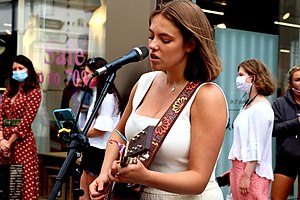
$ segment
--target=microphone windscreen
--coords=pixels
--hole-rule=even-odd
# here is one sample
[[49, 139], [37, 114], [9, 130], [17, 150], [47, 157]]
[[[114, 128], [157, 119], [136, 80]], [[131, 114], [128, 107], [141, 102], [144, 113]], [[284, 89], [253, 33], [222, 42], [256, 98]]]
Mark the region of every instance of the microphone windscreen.
[[138, 48], [142, 51], [142, 58], [139, 60], [141, 60], [145, 58], [149, 55], [149, 51], [147, 47], [143, 46]]

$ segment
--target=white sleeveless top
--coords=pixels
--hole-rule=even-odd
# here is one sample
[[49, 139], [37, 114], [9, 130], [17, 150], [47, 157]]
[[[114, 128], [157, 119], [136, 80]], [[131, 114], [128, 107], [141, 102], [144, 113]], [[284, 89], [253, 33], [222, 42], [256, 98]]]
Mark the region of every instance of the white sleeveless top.
[[[180, 115], [178, 117], [174, 124], [167, 135], [156, 156], [153, 162], [150, 167], [151, 170], [156, 171], [168, 173], [171, 172], [178, 172], [185, 171], [188, 169], [191, 134], [190, 108], [200, 87], [205, 84], [200, 85], [192, 96]], [[151, 118], [143, 116], [136, 114], [136, 110], [140, 103], [143, 99], [145, 95], [153, 81], [156, 75], [162, 72], [150, 72], [141, 76], [140, 80], [139, 78], [137, 89], [133, 99], [132, 112], [126, 124], [125, 131], [127, 138], [131, 138], [139, 132], [148, 126], [151, 125], [155, 126], [158, 123], [159, 119]], [[210, 181], [215, 181], [215, 167], [211, 176]], [[215, 84], [213, 83], [204, 83], [207, 84]]]

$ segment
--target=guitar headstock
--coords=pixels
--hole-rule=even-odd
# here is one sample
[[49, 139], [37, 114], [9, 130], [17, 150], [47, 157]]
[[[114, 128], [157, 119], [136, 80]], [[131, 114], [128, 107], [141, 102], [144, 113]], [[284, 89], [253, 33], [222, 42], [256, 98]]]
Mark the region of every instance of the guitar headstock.
[[121, 157], [121, 166], [124, 167], [126, 166], [129, 158], [137, 157], [142, 156], [150, 150], [151, 143], [153, 135], [154, 126], [149, 126], [140, 132], [135, 136], [129, 140], [127, 144], [123, 154]]

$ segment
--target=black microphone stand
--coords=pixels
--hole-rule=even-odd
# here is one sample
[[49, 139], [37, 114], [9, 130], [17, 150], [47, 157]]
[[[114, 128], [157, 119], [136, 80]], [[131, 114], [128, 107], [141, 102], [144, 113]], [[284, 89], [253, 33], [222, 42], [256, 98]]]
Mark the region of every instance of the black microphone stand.
[[81, 152], [88, 147], [89, 143], [86, 135], [93, 121], [95, 116], [103, 101], [111, 86], [114, 81], [116, 76], [116, 72], [111, 73], [113, 74], [108, 75], [104, 86], [99, 97], [96, 102], [90, 117], [87, 122], [82, 133], [70, 133], [70, 140], [69, 151], [65, 160], [56, 178], [56, 181], [49, 196], [49, 200], [55, 200], [56, 197], [64, 181], [67, 176], [72, 175], [73, 179], [72, 178], [73, 184], [73, 199], [76, 200], [85, 193], [80, 187], [80, 179], [82, 172], [80, 166], [76, 163], [77, 159], [81, 156]]

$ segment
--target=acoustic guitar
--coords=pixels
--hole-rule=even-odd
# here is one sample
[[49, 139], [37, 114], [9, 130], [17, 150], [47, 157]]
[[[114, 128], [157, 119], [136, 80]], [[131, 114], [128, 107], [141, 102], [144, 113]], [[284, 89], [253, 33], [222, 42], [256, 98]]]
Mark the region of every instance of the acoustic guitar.
[[[136, 135], [128, 141], [124, 150], [120, 156], [120, 162], [121, 167], [125, 167], [132, 161], [129, 161], [135, 157], [142, 161], [150, 158], [148, 153], [150, 149], [154, 130], [155, 126], [149, 126], [143, 130]], [[131, 183], [118, 183], [110, 182], [105, 185], [104, 191], [107, 200], [139, 200], [139, 193], [140, 185], [135, 184]]]

